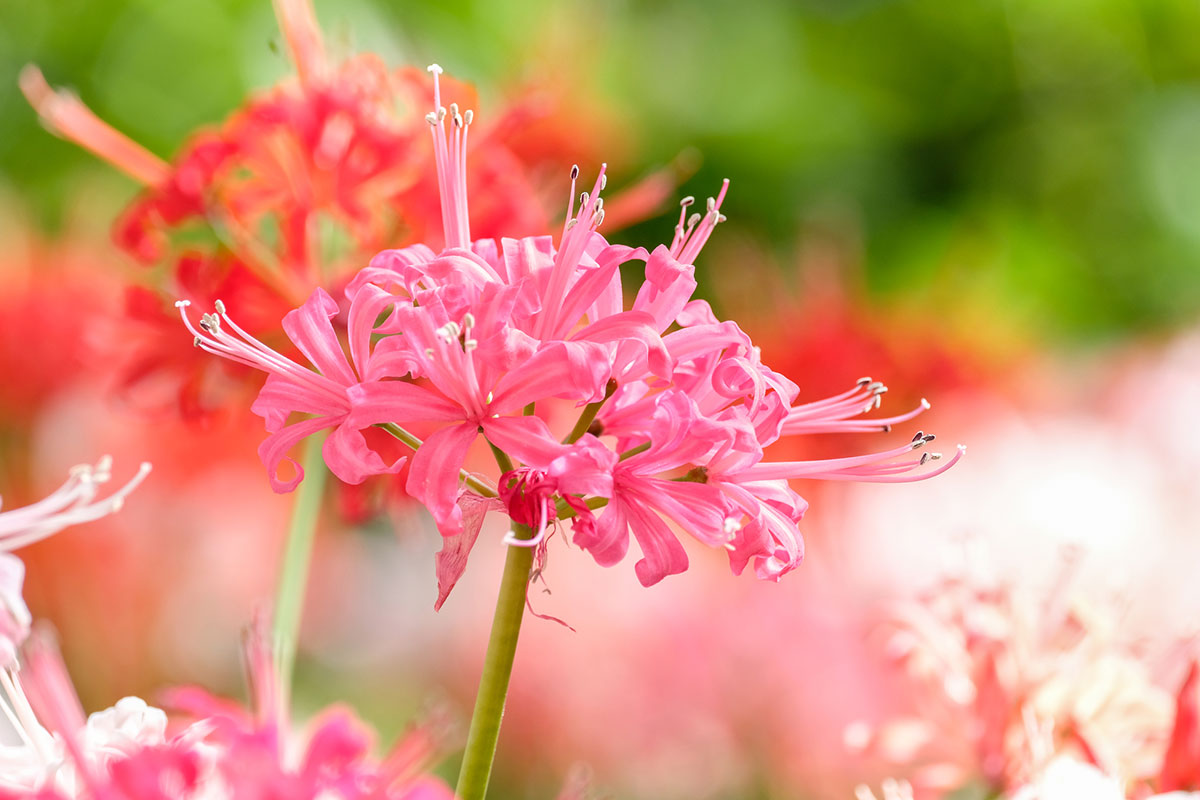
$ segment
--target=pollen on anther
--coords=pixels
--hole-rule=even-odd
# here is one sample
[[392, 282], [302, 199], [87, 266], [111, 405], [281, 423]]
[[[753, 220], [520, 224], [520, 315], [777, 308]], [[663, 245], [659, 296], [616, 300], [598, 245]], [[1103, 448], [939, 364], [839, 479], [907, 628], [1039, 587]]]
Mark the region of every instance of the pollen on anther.
[[434, 74], [442, 74], [443, 70], [437, 63], [433, 63], [427, 67], [427, 71]]
[[214, 307], [217, 313], [222, 315], [226, 313], [226, 309], [225, 305], [222, 300], [219, 299], [214, 302]]

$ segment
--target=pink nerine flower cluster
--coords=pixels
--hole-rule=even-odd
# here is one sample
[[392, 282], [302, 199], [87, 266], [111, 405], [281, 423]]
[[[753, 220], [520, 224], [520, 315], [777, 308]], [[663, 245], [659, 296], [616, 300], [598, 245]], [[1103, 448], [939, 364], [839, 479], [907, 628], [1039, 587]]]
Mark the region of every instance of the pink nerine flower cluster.
[[198, 689], [176, 689], [169, 698], [195, 719], [175, 735], [169, 735], [167, 714], [135, 697], [122, 698], [113, 707], [86, 717], [52, 637], [45, 630], [36, 632], [23, 647], [20, 674], [15, 667], [0, 671], [0, 689], [6, 716], [20, 743], [0, 746], [0, 800], [35, 798], [42, 800], [303, 800], [334, 796], [346, 800], [451, 800], [450, 788], [425, 772], [445, 744], [440, 725], [413, 727], [382, 760], [373, 754], [374, 734], [347, 709], [332, 707], [317, 717], [298, 735], [292, 734], [271, 649], [260, 634], [249, 637], [246, 655], [254, 702], [249, 712]]
[[[897, 482], [933, 476], [955, 464], [963, 450], [933, 469], [925, 465], [940, 456], [924, 449], [934, 437], [919, 433], [899, 447], [864, 455], [817, 461], [770, 461], [765, 450], [784, 435], [888, 430], [925, 410], [927, 404], [892, 418], [857, 419], [877, 407], [885, 387], [866, 378], [839, 396], [797, 405], [798, 386], [762, 363], [758, 348], [733, 321], [720, 320], [696, 292], [694, 263], [719, 221], [728, 183], [699, 213], [688, 213], [694, 199], [685, 197], [672, 242], [652, 250], [609, 243], [597, 230], [604, 220], [604, 167], [589, 190], [574, 197], [579, 168], [572, 168], [572, 192], [561, 236], [472, 240], [469, 232], [466, 160], [473, 112], [441, 107], [434, 64], [435, 110], [425, 117], [432, 130], [446, 246], [440, 253], [422, 245], [381, 252], [348, 284], [342, 303], [320, 289], [284, 319], [285, 331], [315, 371], [272, 351], [233, 322], [222, 304], [195, 323], [182, 311], [198, 347], [269, 373], [253, 409], [265, 419], [269, 435], [259, 450], [276, 491], [291, 491], [304, 476], [297, 465], [293, 478], [278, 474], [296, 442], [329, 429], [323, 452], [328, 467], [346, 483], [400, 470], [406, 458], [389, 463], [370, 447], [363, 431], [382, 424], [413, 448], [406, 490], [428, 507], [446, 541], [439, 562], [440, 603], [458, 578], [489, 498], [532, 532], [529, 538], [509, 537], [513, 544], [541, 547], [558, 522], [572, 519], [572, 540], [606, 567], [624, 559], [631, 534], [643, 552], [635, 571], [645, 586], [687, 569], [688, 559], [672, 525], [710, 546], [726, 548], [735, 573], [752, 563], [759, 578], [776, 579], [797, 566], [804, 552], [798, 524], [808, 504], [787, 483], [793, 478]], [[462, 471], [470, 447], [481, 435], [496, 453], [502, 472], [496, 484]], [[621, 267], [636, 261], [645, 265], [637, 287], [626, 286]], [[552, 429], [565, 404], [578, 418], [569, 431]], [[347, 342], [340, 341], [332, 320], [344, 314]], [[433, 430], [422, 442], [406, 428]]]

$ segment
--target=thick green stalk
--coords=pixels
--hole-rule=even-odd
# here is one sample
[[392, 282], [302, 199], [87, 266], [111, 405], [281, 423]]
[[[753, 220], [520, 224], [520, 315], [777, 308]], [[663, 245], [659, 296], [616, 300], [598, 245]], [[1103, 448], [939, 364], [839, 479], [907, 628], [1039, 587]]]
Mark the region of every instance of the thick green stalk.
[[328, 471], [322, 457], [322, 446], [326, 436], [326, 432], [318, 432], [307, 439], [303, 459], [304, 477], [295, 493], [291, 519], [280, 569], [273, 619], [273, 633], [278, 649], [278, 672], [285, 692], [284, 703], [290, 692], [291, 682], [311, 557], [323, 491]]
[[[485, 796], [494, 759], [518, 638], [526, 603], [526, 595], [534, 553], [532, 547], [509, 546], [488, 646], [455, 795], [458, 800], [482, 800]], [[528, 539], [533, 535], [528, 526], [514, 525], [516, 538]]]

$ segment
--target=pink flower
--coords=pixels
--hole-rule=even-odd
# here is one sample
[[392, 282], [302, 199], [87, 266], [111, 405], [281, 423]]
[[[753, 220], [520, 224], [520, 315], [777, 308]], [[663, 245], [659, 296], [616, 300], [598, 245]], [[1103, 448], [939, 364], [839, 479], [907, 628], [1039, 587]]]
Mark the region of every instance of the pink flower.
[[[672, 524], [708, 546], [726, 548], [735, 573], [753, 562], [758, 577], [775, 580], [798, 565], [804, 552], [798, 525], [808, 505], [788, 484], [797, 478], [898, 482], [933, 476], [956, 464], [963, 451], [927, 470], [940, 456], [923, 450], [934, 438], [920, 432], [906, 445], [864, 455], [809, 461], [769, 461], [767, 449], [785, 435], [889, 430], [926, 410], [927, 403], [898, 416], [868, 419], [886, 388], [867, 379], [836, 397], [796, 405], [798, 386], [763, 363], [759, 350], [735, 323], [718, 319], [706, 302], [691, 299], [696, 287], [694, 261], [721, 220], [727, 181], [700, 213], [687, 214], [694, 200], [685, 197], [672, 243], [647, 251], [608, 243], [597, 230], [604, 220], [605, 167], [576, 203], [577, 168], [572, 168], [567, 220], [556, 245], [549, 237], [472, 241], [468, 215], [466, 154], [473, 113], [440, 106], [439, 66], [433, 65], [435, 108], [429, 115], [446, 247], [440, 253], [422, 244], [381, 253], [347, 285], [349, 365], [330, 320], [338, 306], [320, 289], [285, 328], [319, 372], [308, 371], [240, 334], [242, 342], [222, 332], [215, 316], [206, 315], [197, 342], [206, 349], [271, 373], [254, 409], [267, 419], [270, 436], [261, 449], [278, 491], [296, 486], [273, 475], [288, 448], [317, 429], [334, 427], [324, 455], [335, 474], [352, 481], [400, 467], [384, 464], [363, 444], [361, 429], [376, 424], [434, 423], [424, 443], [406, 431], [398, 436], [415, 449], [406, 488], [431, 511], [447, 544], [439, 558], [439, 605], [461, 573], [485, 508], [476, 502], [467, 525], [463, 491], [492, 496], [489, 485], [477, 479], [464, 491], [462, 467], [480, 433], [498, 454], [500, 487], [510, 516], [537, 531], [533, 541], [509, 543], [543, 548], [546, 534], [571, 518], [573, 540], [605, 566], [624, 559], [631, 534], [643, 553], [634, 570], [645, 586], [687, 569], [688, 559]], [[645, 278], [627, 309], [620, 267], [643, 260]], [[562, 412], [578, 418], [570, 430], [553, 430], [552, 424]], [[315, 415], [285, 427], [292, 411]]]
[[38, 502], [21, 508], [0, 512], [0, 668], [15, 665], [16, 650], [28, 635], [32, 619], [22, 594], [25, 571], [23, 561], [7, 552], [44, 539], [67, 527], [95, 520], [116, 512], [123, 506], [125, 499], [149, 474], [151, 465], [143, 462], [132, 479], [114, 493], [98, 499], [99, 487], [111, 479], [111, 458], [104, 456], [94, 465], [78, 465], [71, 470], [67, 481], [54, 492]]
[[[372, 381], [377, 355], [371, 348], [370, 339], [375, 330], [375, 319], [392, 300], [373, 296], [352, 313], [349, 328], [353, 366], [344, 354], [330, 320], [338, 313], [337, 303], [324, 290], [318, 289], [304, 305], [286, 315], [282, 326], [298, 349], [318, 368], [314, 372], [266, 347], [232, 321], [219, 301], [215, 314], [203, 314], [197, 329], [186, 314], [189, 301], [179, 301], [180, 312], [198, 347], [267, 372], [268, 379], [251, 409], [265, 419], [269, 436], [258, 449], [276, 492], [291, 491], [303, 478], [303, 469], [286, 454], [300, 440], [322, 429], [334, 429], [322, 448], [327, 463], [336, 476], [349, 483], [360, 483], [367, 475], [399, 471], [405, 459], [387, 465], [368, 447], [361, 431], [371, 425], [393, 419], [400, 409], [422, 420], [426, 414], [449, 413], [438, 407], [437, 398], [413, 383]], [[297, 474], [288, 481], [278, 477], [279, 466], [286, 460], [294, 466]], [[310, 415], [305, 419], [288, 423], [292, 413]], [[388, 358], [387, 352], [377, 354], [380, 362]]]
[[94, 465], [78, 465], [71, 470], [67, 481], [49, 496], [29, 506], [0, 512], [0, 551], [10, 551], [43, 539], [67, 527], [95, 520], [115, 512], [121, 508], [125, 499], [149, 474], [151, 467], [148, 463], [143, 463], [133, 478], [117, 491], [104, 498], [98, 498], [99, 487], [111, 479], [111, 459], [105, 456]]
[[0, 671], [0, 687], [22, 744], [0, 746], [0, 799], [38, 797], [44, 800], [179, 800], [221, 798], [279, 798], [283, 800], [316, 800], [327, 795], [352, 800], [452, 800], [452, 791], [425, 771], [445, 746], [446, 725], [439, 721], [412, 728], [382, 760], [373, 757], [374, 733], [346, 709], [330, 708], [311, 722], [302, 738], [292, 736], [271, 651], [260, 634], [250, 636], [247, 655], [255, 705], [249, 712], [197, 689], [174, 690], [171, 701], [195, 714], [195, 722], [168, 739], [166, 714], [136, 698], [123, 698], [113, 708], [85, 717], [52, 636], [43, 631], [34, 634], [23, 650], [23, 668]]

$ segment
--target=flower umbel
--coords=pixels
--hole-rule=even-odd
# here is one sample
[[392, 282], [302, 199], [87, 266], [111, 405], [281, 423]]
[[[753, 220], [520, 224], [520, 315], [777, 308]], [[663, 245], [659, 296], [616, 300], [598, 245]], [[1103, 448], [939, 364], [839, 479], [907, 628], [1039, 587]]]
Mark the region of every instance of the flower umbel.
[[[905, 445], [865, 455], [810, 461], [769, 461], [768, 448], [783, 436], [889, 430], [928, 409], [928, 402], [898, 416], [863, 418], [878, 407], [886, 387], [867, 378], [837, 397], [797, 404], [798, 386], [765, 365], [749, 337], [733, 322], [720, 320], [705, 301], [691, 299], [696, 287], [694, 262], [720, 222], [728, 184], [688, 217], [693, 198], [685, 198], [672, 242], [650, 251], [609, 243], [597, 230], [604, 220], [604, 166], [588, 191], [574, 195], [580, 170], [571, 168], [572, 189], [562, 236], [472, 240], [467, 198], [467, 141], [474, 114], [441, 104], [440, 67], [432, 65], [434, 108], [424, 117], [432, 132], [445, 246], [440, 252], [424, 245], [380, 252], [345, 288], [345, 310], [321, 289], [284, 322], [290, 337], [317, 370], [310, 370], [276, 353], [233, 324], [221, 306], [192, 330], [200, 347], [270, 374], [255, 406], [272, 434], [261, 450], [277, 490], [291, 489], [299, 478], [282, 482], [274, 472], [291, 445], [318, 428], [335, 427], [325, 458], [336, 475], [352, 482], [400, 467], [383, 463], [363, 442], [363, 429], [384, 423], [414, 450], [406, 488], [429, 508], [450, 549], [464, 536], [462, 471], [468, 452], [479, 436], [522, 471], [517, 483], [547, 509], [536, 513], [535, 538], [542, 544], [546, 528], [570, 521], [574, 541], [607, 566], [622, 560], [632, 534], [643, 552], [636, 571], [645, 586], [688, 568], [673, 525], [708, 545], [728, 549], [735, 572], [754, 562], [758, 576], [774, 580], [797, 566], [803, 554], [798, 524], [808, 505], [788, 484], [793, 479], [905, 482], [938, 475], [959, 461], [961, 447], [947, 460], [927, 447], [935, 438], [920, 431]], [[620, 266], [643, 261], [645, 277], [627, 308]], [[344, 312], [348, 321], [345, 345], [329, 320]], [[567, 489], [567, 463], [591, 478]], [[569, 431], [555, 429], [564, 411], [579, 418]], [[405, 429], [414, 423], [433, 429], [423, 442]], [[293, 412], [307, 416], [287, 425]]]

